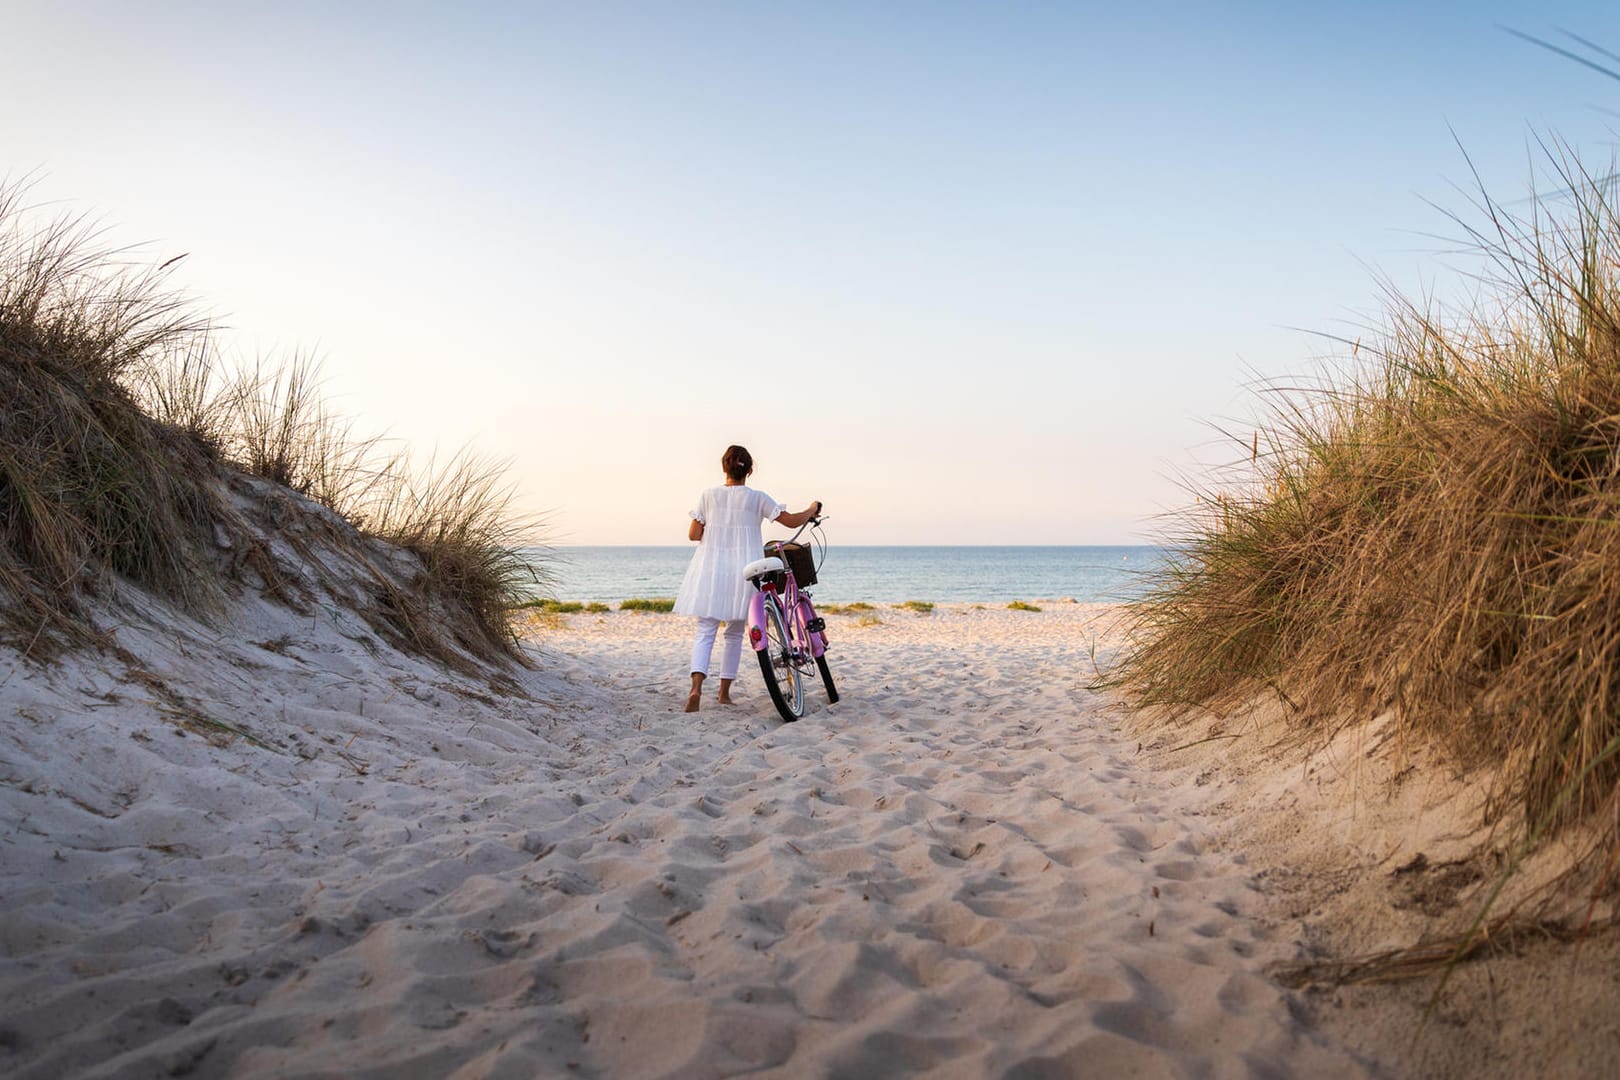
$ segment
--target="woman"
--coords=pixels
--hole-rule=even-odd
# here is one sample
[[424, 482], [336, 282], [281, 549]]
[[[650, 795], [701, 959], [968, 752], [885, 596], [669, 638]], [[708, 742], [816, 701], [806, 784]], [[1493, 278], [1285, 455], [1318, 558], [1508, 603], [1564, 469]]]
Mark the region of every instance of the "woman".
[[673, 611], [698, 617], [698, 625], [691, 658], [691, 687], [684, 711], [691, 713], [699, 710], [702, 683], [706, 679], [719, 626], [725, 624], [718, 698], [719, 704], [732, 704], [729, 691], [737, 673], [752, 585], [742, 577], [743, 568], [763, 554], [762, 523], [768, 519], [794, 529], [819, 514], [820, 501], [797, 513], [788, 513], [785, 505], [744, 484], [753, 470], [753, 460], [747, 449], [732, 444], [720, 459], [726, 483], [702, 492], [697, 509], [690, 512], [689, 538], [699, 544], [681, 585]]

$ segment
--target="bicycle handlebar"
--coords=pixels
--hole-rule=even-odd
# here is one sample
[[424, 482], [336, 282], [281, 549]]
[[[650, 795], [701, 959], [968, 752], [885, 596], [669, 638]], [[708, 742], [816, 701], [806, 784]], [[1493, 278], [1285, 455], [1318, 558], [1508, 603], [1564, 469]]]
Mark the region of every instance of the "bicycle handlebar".
[[796, 542], [805, 530], [819, 526], [823, 519], [822, 512], [824, 508], [820, 500], [814, 500], [816, 507], [816, 513], [802, 524], [784, 543]]

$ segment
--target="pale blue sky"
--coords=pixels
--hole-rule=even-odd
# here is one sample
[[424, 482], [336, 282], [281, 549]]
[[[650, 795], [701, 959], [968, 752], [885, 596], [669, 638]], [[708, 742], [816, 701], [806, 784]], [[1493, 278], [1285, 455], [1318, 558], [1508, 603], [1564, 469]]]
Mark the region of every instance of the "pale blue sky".
[[97, 215], [159, 258], [189, 252], [176, 278], [231, 327], [227, 340], [246, 353], [319, 352], [336, 408], [424, 448], [473, 446], [510, 461], [523, 506], [548, 513], [559, 543], [682, 543], [687, 510], [731, 441], [754, 449], [757, 485], [797, 507], [822, 497], [842, 543], [1110, 543], [1149, 539], [1156, 515], [1185, 501], [1176, 476], [1222, 454], [1209, 424], [1252, 414], [1249, 382], [1310, 371], [1323, 345], [1301, 329], [1343, 334], [1378, 311], [1377, 274], [1447, 292], [1454, 278], [1430, 233], [1456, 232], [1429, 202], [1461, 212], [1470, 176], [1454, 133], [1499, 199], [1527, 192], [1537, 132], [1561, 134], [1597, 166], [1609, 163], [1620, 84], [1506, 34], [1503, 25], [1553, 39], [1561, 27], [1620, 52], [1620, 13], [1600, 3], [1161, 4], [1150, 6], [1038, 3], [126, 4], [9, 2], [7, 64], [0, 67], [0, 172], [35, 175], [34, 196]]

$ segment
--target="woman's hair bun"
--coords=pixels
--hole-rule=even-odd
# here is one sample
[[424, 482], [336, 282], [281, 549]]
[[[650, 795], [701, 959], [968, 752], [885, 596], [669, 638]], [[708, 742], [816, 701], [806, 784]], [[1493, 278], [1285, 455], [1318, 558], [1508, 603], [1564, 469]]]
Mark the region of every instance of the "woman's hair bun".
[[723, 470], [729, 478], [735, 481], [740, 481], [746, 478], [753, 470], [753, 459], [748, 450], [742, 446], [733, 444], [727, 448], [722, 457], [721, 462]]

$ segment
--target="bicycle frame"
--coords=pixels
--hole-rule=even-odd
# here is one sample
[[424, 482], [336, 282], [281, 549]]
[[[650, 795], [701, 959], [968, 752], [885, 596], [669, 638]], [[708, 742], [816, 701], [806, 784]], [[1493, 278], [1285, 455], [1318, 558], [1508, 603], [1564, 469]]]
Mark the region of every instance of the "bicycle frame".
[[[798, 654], [795, 659], [805, 662], [824, 655], [826, 647], [825, 627], [810, 628], [818, 622], [810, 597], [800, 590], [796, 579], [786, 561], [777, 555], [781, 563], [782, 583], [780, 590], [773, 582], [765, 582], [750, 600], [747, 628], [747, 639], [754, 651], [761, 652], [767, 647], [765, 628], [765, 606], [771, 596], [776, 596], [791, 648]], [[767, 547], [774, 547], [779, 552], [782, 544], [794, 542], [808, 528], [820, 522], [818, 518], [805, 523], [788, 541], [772, 541]]]

